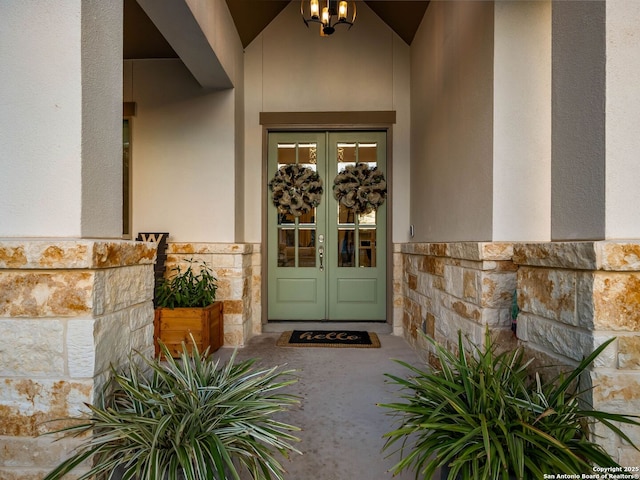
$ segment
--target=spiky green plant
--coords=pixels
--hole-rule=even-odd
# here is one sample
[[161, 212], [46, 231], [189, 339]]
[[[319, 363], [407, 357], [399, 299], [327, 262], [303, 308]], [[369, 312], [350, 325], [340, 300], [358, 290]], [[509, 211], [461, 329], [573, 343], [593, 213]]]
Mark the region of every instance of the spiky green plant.
[[284, 468], [276, 457], [276, 451], [288, 458], [291, 452], [300, 453], [291, 443], [299, 440], [291, 433], [299, 428], [276, 420], [273, 416], [299, 403], [295, 396], [277, 391], [296, 382], [292, 370], [281, 370], [277, 367], [259, 370], [254, 369], [255, 359], [236, 362], [234, 353], [225, 365], [199, 352], [194, 342], [193, 352], [189, 355], [184, 344], [180, 359], [173, 359], [167, 348], [161, 344], [164, 361], [149, 359], [139, 354], [132, 358], [125, 372], [113, 371], [112, 382], [106, 386], [100, 405], [87, 405], [91, 415], [78, 424], [58, 430], [65, 437], [74, 437], [90, 433], [73, 454], [46, 476], [44, 480], [58, 480], [89, 459], [93, 467], [77, 479], [83, 480], [102, 475], [109, 480], [116, 478], [128, 479], [240, 480], [240, 471], [247, 470], [253, 479], [283, 479]]
[[436, 369], [415, 367], [404, 362], [397, 362], [409, 370], [408, 378], [387, 374], [392, 383], [400, 387], [401, 402], [380, 405], [400, 415], [400, 427], [385, 434], [385, 450], [399, 451], [402, 459], [391, 469], [396, 475], [404, 470], [414, 470], [417, 478], [431, 479], [438, 467], [448, 472], [448, 478], [495, 480], [543, 478], [545, 473], [592, 473], [592, 464], [603, 466], [617, 466], [616, 462], [593, 440], [591, 426], [598, 421], [633, 445], [628, 436], [619, 429], [614, 422], [638, 425], [637, 416], [628, 416], [589, 409], [581, 399], [580, 376], [613, 339], [602, 344], [573, 370], [542, 383], [537, 373], [533, 378], [526, 372], [530, 362], [525, 361], [522, 349], [498, 353], [487, 330], [484, 350], [476, 346], [466, 350], [461, 333], [458, 340], [458, 353], [454, 354], [431, 339], [440, 368]]

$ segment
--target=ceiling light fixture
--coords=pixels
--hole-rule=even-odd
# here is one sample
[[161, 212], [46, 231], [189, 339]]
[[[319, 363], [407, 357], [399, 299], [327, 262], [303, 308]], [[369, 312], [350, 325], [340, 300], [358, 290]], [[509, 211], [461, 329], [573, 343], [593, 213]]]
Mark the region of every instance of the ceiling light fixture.
[[[301, 0], [301, 14], [304, 22], [309, 28], [309, 23], [320, 23], [320, 36], [328, 36], [334, 33], [336, 25], [348, 25], [349, 29], [352, 27], [356, 17], [356, 8], [355, 1], [337, 0]], [[322, 12], [320, 10], [322, 3]]]

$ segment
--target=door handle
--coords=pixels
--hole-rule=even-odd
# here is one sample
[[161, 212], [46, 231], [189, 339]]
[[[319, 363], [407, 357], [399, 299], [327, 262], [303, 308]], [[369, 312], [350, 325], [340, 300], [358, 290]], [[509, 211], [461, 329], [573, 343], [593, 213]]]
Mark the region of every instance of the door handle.
[[320, 267], [319, 266], [321, 273], [324, 269], [323, 261], [324, 255], [324, 247], [322, 246], [320, 246], [318, 250], [319, 255], [319, 259]]

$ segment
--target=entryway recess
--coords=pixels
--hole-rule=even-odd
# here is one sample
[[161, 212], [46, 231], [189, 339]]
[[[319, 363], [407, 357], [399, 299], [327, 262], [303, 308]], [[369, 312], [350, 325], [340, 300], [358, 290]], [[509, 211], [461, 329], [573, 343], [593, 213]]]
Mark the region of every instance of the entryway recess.
[[331, 321], [382, 321], [386, 320], [387, 214], [387, 201], [370, 213], [359, 214], [336, 200], [333, 193], [334, 180], [347, 166], [364, 163], [371, 167], [376, 167], [387, 176], [386, 131], [339, 131], [335, 132], [272, 132], [268, 134], [268, 179], [273, 179], [278, 170], [289, 165], [297, 165], [294, 171], [309, 169], [317, 173], [322, 181], [323, 192], [319, 204], [300, 216], [279, 212], [273, 201], [273, 192], [267, 188], [267, 253], [268, 271], [267, 294], [269, 320]]

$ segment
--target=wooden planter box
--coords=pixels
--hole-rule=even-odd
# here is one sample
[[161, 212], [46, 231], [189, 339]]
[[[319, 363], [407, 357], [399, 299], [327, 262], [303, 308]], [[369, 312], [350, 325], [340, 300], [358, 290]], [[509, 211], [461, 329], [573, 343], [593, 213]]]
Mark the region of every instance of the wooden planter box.
[[210, 353], [216, 351], [223, 345], [224, 339], [223, 308], [223, 302], [217, 301], [204, 308], [156, 308], [154, 319], [154, 339], [156, 356], [159, 355], [158, 338], [165, 344], [174, 357], [178, 357], [182, 351], [182, 343], [183, 341], [191, 352], [191, 334], [200, 352], [204, 352], [207, 347]]

